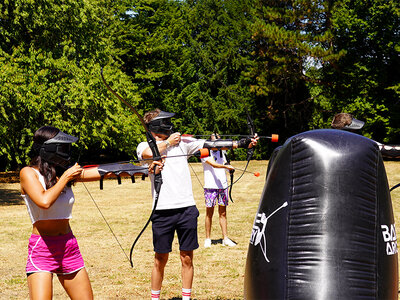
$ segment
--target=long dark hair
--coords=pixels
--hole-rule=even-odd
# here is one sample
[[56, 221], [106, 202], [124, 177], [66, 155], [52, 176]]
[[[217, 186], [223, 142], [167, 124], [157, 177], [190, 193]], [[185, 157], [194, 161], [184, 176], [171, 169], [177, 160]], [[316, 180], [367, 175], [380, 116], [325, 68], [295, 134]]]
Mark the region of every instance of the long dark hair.
[[50, 126], [43, 126], [36, 131], [33, 137], [34, 144], [33, 145], [33, 150], [35, 154], [30, 163], [30, 167], [38, 167], [39, 171], [44, 177], [45, 184], [47, 189], [48, 189], [55, 185], [57, 181], [57, 174], [55, 165], [44, 160], [39, 156], [40, 146], [46, 141], [54, 137], [59, 133], [60, 129]]

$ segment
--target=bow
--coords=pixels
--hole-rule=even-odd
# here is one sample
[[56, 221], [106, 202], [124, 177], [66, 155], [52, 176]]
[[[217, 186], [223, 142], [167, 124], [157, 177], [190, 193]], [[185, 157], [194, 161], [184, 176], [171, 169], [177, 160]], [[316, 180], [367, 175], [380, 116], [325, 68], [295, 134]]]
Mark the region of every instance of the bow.
[[[255, 150], [254, 147], [252, 147], [247, 149], [247, 156], [246, 158], [247, 162], [245, 167], [242, 172], [242, 174], [232, 183], [231, 181], [230, 189], [230, 193], [232, 189], [232, 187], [235, 183], [239, 181], [246, 171], [250, 161], [253, 155]], [[250, 116], [250, 115], [247, 110], [246, 112], [247, 116], [247, 124], [249, 131], [249, 137], [254, 137], [255, 135], [255, 127], [253, 121]]]
[[[161, 161], [161, 156], [158, 149], [155, 138], [152, 135], [142, 117], [133, 106], [112, 89], [105, 80], [103, 74], [103, 66], [101, 69], [101, 77], [104, 84], [109, 91], [120, 100], [137, 116], [140, 121], [146, 132], [146, 138], [153, 155], [153, 160], [157, 161]], [[162, 177], [161, 173], [156, 166], [154, 173], [154, 187], [155, 191], [154, 204], [152, 211], [146, 223], [134, 241], [131, 247], [129, 260], [132, 268], [133, 267], [132, 256], [134, 247], [141, 236], [146, 229], [149, 224], [154, 213], [156, 209], [161, 188], [162, 184]]]
[[[232, 196], [232, 189], [234, 178], [235, 169], [231, 170], [229, 170], [230, 178], [230, 183], [229, 190], [228, 195], [229, 193], [229, 198], [233, 204], [233, 201], [234, 203]], [[230, 165], [231, 163], [231, 161], [228, 155], [225, 155], [226, 163], [226, 164]], [[224, 152], [222, 152], [223, 154], [224, 156]], [[233, 149], [232, 152], [233, 154]]]

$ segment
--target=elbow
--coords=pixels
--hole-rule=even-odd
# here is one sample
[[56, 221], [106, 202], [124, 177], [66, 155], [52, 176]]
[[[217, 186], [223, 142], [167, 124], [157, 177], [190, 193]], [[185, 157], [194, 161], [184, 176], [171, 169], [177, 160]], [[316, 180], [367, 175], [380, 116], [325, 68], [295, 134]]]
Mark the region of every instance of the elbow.
[[53, 202], [47, 200], [43, 200], [43, 201], [37, 204], [41, 209], [48, 209], [52, 206]]
[[50, 208], [52, 206], [50, 204], [46, 203], [47, 204], [43, 204], [39, 206], [41, 208], [46, 210]]

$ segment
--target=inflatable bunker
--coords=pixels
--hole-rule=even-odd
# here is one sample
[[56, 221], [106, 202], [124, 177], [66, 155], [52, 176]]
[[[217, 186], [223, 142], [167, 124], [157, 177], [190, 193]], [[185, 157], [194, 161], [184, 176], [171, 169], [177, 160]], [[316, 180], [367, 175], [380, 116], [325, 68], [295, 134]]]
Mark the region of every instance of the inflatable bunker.
[[357, 134], [339, 130], [328, 129], [304, 132], [288, 139], [285, 144], [274, 151], [270, 161], [265, 185], [253, 226], [247, 257], [244, 288], [244, 298], [252, 299], [398, 299], [398, 270], [396, 232], [387, 178], [381, 155], [375, 142]]

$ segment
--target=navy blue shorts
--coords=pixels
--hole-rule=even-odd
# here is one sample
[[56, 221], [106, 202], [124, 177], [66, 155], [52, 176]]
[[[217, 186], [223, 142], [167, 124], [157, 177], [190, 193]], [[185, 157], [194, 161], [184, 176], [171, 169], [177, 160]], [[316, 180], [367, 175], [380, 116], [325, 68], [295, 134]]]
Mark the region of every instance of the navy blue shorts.
[[199, 248], [197, 232], [197, 219], [199, 215], [199, 212], [196, 206], [191, 206], [183, 208], [164, 210], [156, 210], [153, 215], [152, 220], [153, 241], [154, 251], [157, 253], [168, 253], [172, 251], [172, 244], [176, 230], [177, 233], [181, 252], [182, 251], [191, 251]]

